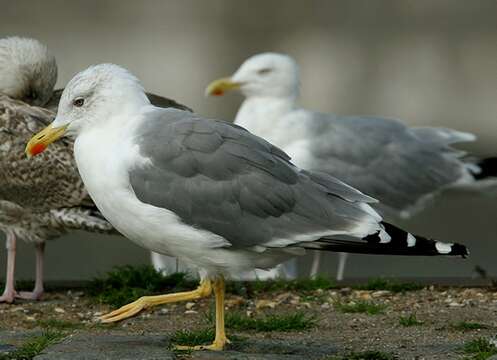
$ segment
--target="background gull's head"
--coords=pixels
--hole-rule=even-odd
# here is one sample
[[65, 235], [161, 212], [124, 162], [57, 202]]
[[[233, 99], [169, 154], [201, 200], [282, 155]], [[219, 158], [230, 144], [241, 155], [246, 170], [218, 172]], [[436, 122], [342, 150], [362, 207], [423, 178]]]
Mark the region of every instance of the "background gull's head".
[[290, 98], [297, 98], [299, 91], [299, 69], [297, 64], [294, 59], [287, 55], [275, 53], [262, 53], [248, 58], [231, 77], [217, 80], [211, 83], [206, 90], [206, 95], [222, 95], [226, 90], [238, 89], [247, 97], [267, 97]]
[[57, 78], [57, 67], [55, 57], [50, 53], [45, 45], [34, 39], [15, 37], [0, 38], [0, 92], [12, 98], [21, 100], [31, 105], [41, 106], [47, 103], [51, 97]]

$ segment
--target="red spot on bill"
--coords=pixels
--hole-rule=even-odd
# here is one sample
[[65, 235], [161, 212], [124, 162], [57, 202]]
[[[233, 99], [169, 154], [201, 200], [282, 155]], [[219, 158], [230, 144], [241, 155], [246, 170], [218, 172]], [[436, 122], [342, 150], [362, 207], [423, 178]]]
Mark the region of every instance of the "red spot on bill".
[[212, 95], [216, 96], [220, 96], [224, 95], [224, 91], [220, 89], [217, 89], [213, 91], [212, 94]]
[[32, 156], [35, 156], [43, 152], [47, 147], [46, 145], [39, 143], [35, 145], [30, 149], [30, 151]]

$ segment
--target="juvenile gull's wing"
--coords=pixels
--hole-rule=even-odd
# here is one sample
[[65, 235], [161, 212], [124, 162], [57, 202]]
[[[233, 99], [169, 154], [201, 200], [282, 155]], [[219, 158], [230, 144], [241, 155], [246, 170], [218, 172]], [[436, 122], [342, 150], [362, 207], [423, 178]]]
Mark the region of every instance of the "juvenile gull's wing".
[[26, 240], [36, 231], [41, 237], [39, 227], [47, 234], [58, 235], [57, 231], [64, 229], [81, 229], [102, 232], [112, 231], [112, 226], [101, 217], [86, 191], [78, 173], [72, 154], [72, 141], [66, 139], [48, 149], [38, 157], [28, 159], [24, 152], [25, 145], [32, 135], [50, 123], [55, 115], [52, 111], [34, 106], [0, 95], [0, 203], [0, 217], [10, 218], [8, 222], [0, 221], [0, 229], [17, 224], [17, 228], [23, 228]]

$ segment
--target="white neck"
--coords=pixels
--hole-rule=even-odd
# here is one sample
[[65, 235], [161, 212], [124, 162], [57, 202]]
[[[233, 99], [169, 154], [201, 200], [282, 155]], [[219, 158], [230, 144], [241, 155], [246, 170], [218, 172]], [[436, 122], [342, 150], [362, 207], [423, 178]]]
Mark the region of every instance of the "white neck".
[[256, 97], [249, 97], [242, 104], [236, 116], [235, 123], [245, 128], [256, 135], [263, 137], [271, 141], [271, 135], [276, 127], [277, 127], [284, 121], [283, 117], [296, 109], [295, 98]]

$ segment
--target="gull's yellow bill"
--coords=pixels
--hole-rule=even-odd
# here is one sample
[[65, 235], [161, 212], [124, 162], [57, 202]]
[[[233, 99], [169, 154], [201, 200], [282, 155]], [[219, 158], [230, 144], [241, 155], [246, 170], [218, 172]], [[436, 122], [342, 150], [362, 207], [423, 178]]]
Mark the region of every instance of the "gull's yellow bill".
[[242, 83], [232, 81], [230, 78], [221, 78], [210, 83], [207, 87], [205, 91], [205, 95], [208, 96], [220, 96], [224, 95], [225, 92], [231, 90], [239, 89], [242, 84]]
[[38, 133], [32, 137], [26, 146], [25, 152], [29, 159], [30, 158], [39, 154], [46, 150], [49, 145], [60, 138], [65, 134], [67, 129], [67, 125], [62, 126], [58, 127], [52, 127], [52, 125], [48, 125], [48, 126]]

